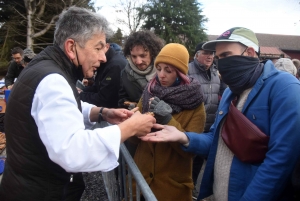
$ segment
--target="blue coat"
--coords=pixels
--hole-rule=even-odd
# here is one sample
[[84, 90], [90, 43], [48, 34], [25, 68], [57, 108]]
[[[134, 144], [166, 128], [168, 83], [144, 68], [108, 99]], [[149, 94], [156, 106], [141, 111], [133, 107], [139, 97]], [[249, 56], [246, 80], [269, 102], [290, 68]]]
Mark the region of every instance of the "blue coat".
[[[264, 133], [270, 137], [268, 145], [268, 151], [264, 160], [261, 164], [242, 163], [235, 155], [231, 164], [228, 192], [228, 201], [247, 200], [261, 200], [265, 201], [270, 200], [278, 200], [290, 177], [297, 160], [300, 155], [300, 82], [290, 74], [276, 70], [272, 62], [266, 61], [263, 72], [251, 91], [243, 108], [242, 113], [252, 122], [261, 129]], [[207, 197], [213, 193], [213, 184], [214, 164], [216, 155], [221, 122], [228, 112], [229, 105], [234, 96], [228, 87], [225, 91], [217, 111], [215, 122], [212, 126], [209, 133], [205, 134], [197, 135], [193, 133], [186, 133], [190, 140], [190, 144], [187, 148], [181, 147], [186, 151], [208, 156], [206, 167], [202, 181], [198, 200]]]

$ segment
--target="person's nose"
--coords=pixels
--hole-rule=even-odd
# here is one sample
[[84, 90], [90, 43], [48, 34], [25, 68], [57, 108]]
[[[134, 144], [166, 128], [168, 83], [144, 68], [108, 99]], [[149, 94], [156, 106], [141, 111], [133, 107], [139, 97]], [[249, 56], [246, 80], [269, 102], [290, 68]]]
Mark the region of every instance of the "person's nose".
[[142, 63], [142, 59], [139, 57], [137, 57], [136, 60], [136, 64], [141, 64]]
[[107, 60], [105, 53], [101, 51], [101, 52], [98, 59], [100, 62], [101, 63], [105, 63]]
[[165, 76], [164, 72], [162, 71], [161, 71], [157, 73], [159, 78], [164, 78]]

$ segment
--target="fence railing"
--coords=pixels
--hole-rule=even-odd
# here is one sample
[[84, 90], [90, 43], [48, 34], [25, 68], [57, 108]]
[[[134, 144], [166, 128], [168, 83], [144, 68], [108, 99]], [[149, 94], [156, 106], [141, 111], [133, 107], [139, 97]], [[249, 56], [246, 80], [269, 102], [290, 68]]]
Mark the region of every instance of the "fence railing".
[[156, 197], [151, 190], [134, 161], [124, 144], [121, 144], [120, 149], [119, 166], [117, 172], [113, 171], [107, 172], [102, 174], [109, 200], [110, 201], [133, 201], [133, 193], [132, 182], [134, 178], [136, 185], [136, 191], [135, 193], [137, 201], [141, 199], [140, 195], [141, 193], [146, 201], [157, 201]]

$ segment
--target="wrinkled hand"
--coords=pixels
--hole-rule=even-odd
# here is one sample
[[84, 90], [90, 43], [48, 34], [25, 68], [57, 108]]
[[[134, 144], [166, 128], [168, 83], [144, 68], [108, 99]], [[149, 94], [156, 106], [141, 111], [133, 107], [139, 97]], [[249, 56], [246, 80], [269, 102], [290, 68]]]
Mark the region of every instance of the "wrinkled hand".
[[112, 124], [118, 124], [124, 121], [130, 117], [135, 113], [126, 109], [111, 109], [105, 108], [105, 113], [103, 115], [104, 119], [108, 122]]
[[150, 115], [144, 114], [142, 114], [138, 111], [134, 113], [129, 120], [133, 122], [134, 122], [135, 136], [139, 137], [140, 136], [144, 136], [150, 132], [151, 132], [151, 128], [152, 128], [156, 121], [154, 117]]
[[153, 128], [158, 130], [158, 131], [150, 133], [149, 132], [146, 136], [140, 137], [141, 140], [151, 142], [178, 142], [184, 144], [188, 143], [189, 141], [188, 137], [183, 132], [179, 131], [176, 127], [172, 126], [156, 124], [154, 124]]
[[166, 124], [171, 120], [172, 116], [172, 108], [166, 103], [162, 100], [161, 100], [157, 97], [155, 97], [153, 98], [150, 99], [149, 107], [150, 105], [149, 112], [153, 112], [155, 114], [156, 122], [160, 124]]

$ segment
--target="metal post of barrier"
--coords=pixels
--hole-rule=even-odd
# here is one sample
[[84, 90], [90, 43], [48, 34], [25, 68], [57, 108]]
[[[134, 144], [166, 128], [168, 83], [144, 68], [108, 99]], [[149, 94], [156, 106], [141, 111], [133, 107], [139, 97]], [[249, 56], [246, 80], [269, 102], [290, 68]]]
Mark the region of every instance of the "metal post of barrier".
[[[128, 173], [130, 172], [136, 181], [137, 187], [138, 185], [146, 201], [157, 201], [156, 197], [155, 196], [151, 190], [149, 186], [142, 175], [134, 161], [131, 156], [124, 144], [121, 144], [120, 148], [121, 150], [122, 155], [124, 158], [130, 171]], [[128, 187], [132, 189], [131, 185]], [[126, 192], [126, 188], [124, 191]], [[123, 168], [125, 168], [124, 166]]]
[[[133, 196], [132, 179], [134, 179], [136, 183], [136, 200], [139, 201], [141, 192], [146, 201], [157, 201], [156, 197], [151, 190], [134, 161], [124, 144], [121, 144], [120, 149], [119, 165], [118, 170], [118, 176], [117, 174], [118, 181], [116, 181], [116, 176], [113, 170], [109, 172], [103, 173], [102, 176], [104, 181], [107, 194], [110, 201], [133, 201]], [[114, 188], [118, 185], [118, 189]]]

